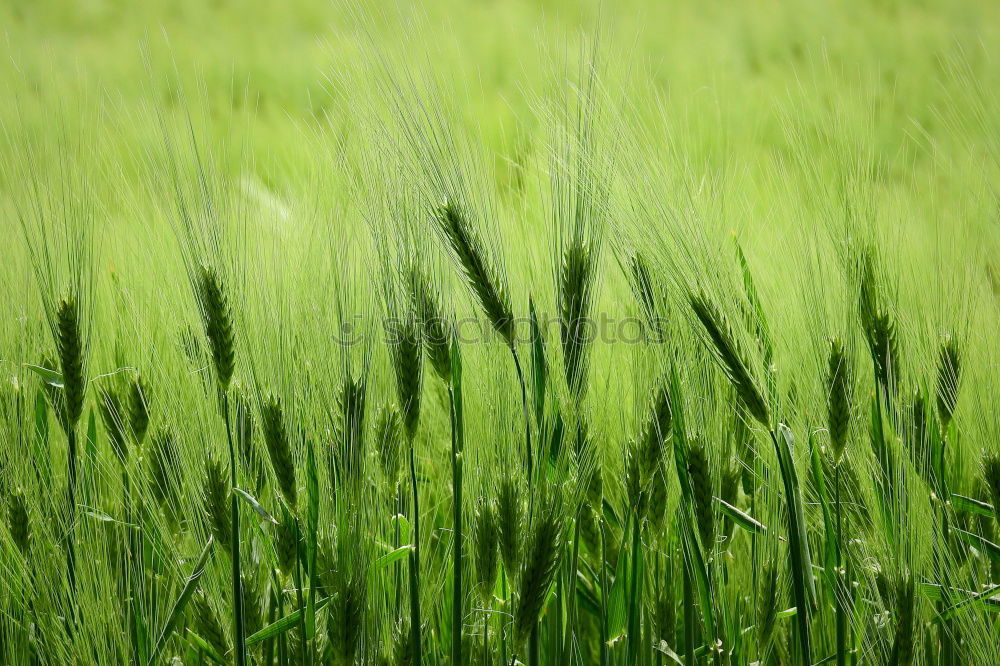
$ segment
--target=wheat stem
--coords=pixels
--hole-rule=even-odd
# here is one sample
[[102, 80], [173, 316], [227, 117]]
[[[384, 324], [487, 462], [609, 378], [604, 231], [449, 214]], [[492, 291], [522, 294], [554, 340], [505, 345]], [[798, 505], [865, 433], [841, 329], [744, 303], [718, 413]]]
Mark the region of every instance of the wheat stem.
[[526, 386], [523, 372], [516, 349], [512, 343], [510, 348], [513, 358], [521, 392], [522, 409], [525, 425], [525, 448], [526, 454], [527, 476], [529, 482], [534, 478], [532, 442], [531, 437], [531, 427], [527, 399]]
[[451, 380], [448, 388], [451, 420], [453, 507], [453, 536], [454, 540], [453, 557], [452, 642], [452, 665], [461, 666], [462, 660], [463, 593], [462, 566], [463, 549], [462, 488], [464, 436], [461, 371], [461, 356], [457, 345], [453, 341], [450, 358], [451, 368]]
[[230, 492], [230, 503], [232, 546], [232, 589], [234, 609], [235, 647], [235, 659], [237, 666], [246, 666], [246, 649], [241, 569], [239, 505], [237, 496], [234, 490], [237, 486], [237, 472], [235, 448], [229, 412], [228, 388], [220, 385], [221, 397], [221, 407], [225, 423], [229, 450], [230, 476], [231, 487]]
[[412, 501], [412, 548], [409, 554], [409, 588], [411, 623], [411, 636], [412, 658], [415, 666], [420, 666], [422, 659], [421, 628], [421, 617], [419, 591], [419, 569], [420, 565], [419, 536], [420, 513], [414, 450], [414, 443], [411, 436], [409, 444], [409, 452], [408, 459], [411, 483]]

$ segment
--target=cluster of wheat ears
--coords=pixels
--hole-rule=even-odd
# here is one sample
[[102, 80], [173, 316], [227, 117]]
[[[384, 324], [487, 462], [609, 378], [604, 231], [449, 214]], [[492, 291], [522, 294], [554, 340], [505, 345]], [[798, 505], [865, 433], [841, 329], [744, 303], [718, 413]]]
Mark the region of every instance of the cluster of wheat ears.
[[[486, 187], [436, 104], [388, 86], [386, 112], [410, 109], [383, 135], [358, 192], [372, 242], [358, 296], [336, 292], [319, 312], [253, 290], [244, 211], [227, 218], [211, 173], [166, 143], [169, 217], [190, 289], [168, 303], [188, 302], [193, 326], [163, 323], [174, 350], [152, 353], [118, 342], [102, 298], [129, 288], [96, 289], [91, 221], [99, 212], [69, 185], [37, 188], [17, 212], [48, 332], [23, 336], [14, 378], [2, 395], [0, 651], [5, 663], [443, 664], [960, 664], [995, 650], [1000, 599], [1000, 548], [994, 535], [1000, 502], [1000, 458], [961, 438], [965, 323], [957, 320], [925, 363], [915, 358], [930, 345], [909, 345], [919, 312], [901, 325], [900, 287], [885, 263], [886, 247], [850, 234], [836, 239], [818, 283], [837, 282], [838, 309], [794, 330], [813, 361], [797, 367], [781, 355], [793, 295], [761, 297], [748, 256], [699, 240], [693, 208], [656, 201], [620, 204], [619, 184], [644, 181], [614, 159], [616, 142], [593, 136], [599, 93], [585, 81], [578, 99], [554, 116], [548, 214], [554, 239], [551, 266], [523, 266], [553, 277], [545, 295], [519, 277], [512, 289], [503, 247], [521, 242], [497, 221], [497, 204], [477, 195]], [[646, 338], [628, 348], [593, 338], [589, 324], [609, 301], [641, 317]], [[328, 329], [360, 312], [372, 334], [356, 344], [306, 342], [299, 324], [312, 316]], [[461, 340], [454, 323], [463, 305], [488, 324], [488, 340]], [[626, 375], [636, 386], [636, 408], [613, 393]], [[552, 303], [557, 331], [544, 327], [539, 302]], [[255, 307], [275, 313], [274, 323], [240, 314]]]

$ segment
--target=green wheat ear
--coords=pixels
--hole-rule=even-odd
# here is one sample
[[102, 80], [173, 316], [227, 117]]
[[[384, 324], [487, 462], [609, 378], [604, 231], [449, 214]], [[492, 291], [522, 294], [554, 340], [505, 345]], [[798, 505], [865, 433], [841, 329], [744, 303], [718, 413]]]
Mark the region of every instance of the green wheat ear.
[[521, 572], [518, 602], [514, 618], [515, 643], [523, 646], [538, 621], [559, 564], [561, 551], [560, 547], [562, 527], [559, 504], [555, 502], [541, 508], [526, 545], [524, 565]]
[[690, 444], [687, 459], [688, 465], [687, 469], [690, 479], [694, 502], [694, 510], [703, 547], [706, 553], [711, 552], [715, 539], [713, 504], [712, 499], [714, 495], [713, 484], [708, 460], [704, 445], [700, 438], [693, 438]]
[[667, 472], [661, 467], [655, 470], [649, 484], [647, 507], [647, 516], [654, 527], [662, 530], [666, 516], [667, 504], [669, 492], [669, 482]]
[[82, 413], [86, 382], [83, 371], [83, 342], [77, 301], [71, 297], [61, 299], [57, 311], [58, 349], [63, 379], [67, 422], [70, 428], [75, 427]]
[[391, 320], [386, 324], [390, 326], [390, 355], [396, 381], [396, 386], [403, 423], [407, 437], [411, 442], [415, 436], [420, 415], [422, 371], [421, 354], [421, 332], [415, 319], [408, 317], [401, 320]]
[[769, 427], [769, 413], [765, 402], [750, 374], [749, 365], [741, 355], [724, 316], [703, 292], [689, 294], [689, 302], [697, 317], [705, 329], [713, 345], [717, 357], [722, 364], [739, 397], [750, 413], [762, 426]]
[[767, 651], [775, 631], [777, 617], [783, 603], [783, 596], [778, 571], [773, 562], [768, 561], [765, 565], [761, 581], [761, 588], [759, 611], [758, 642], [762, 653]]
[[297, 504], [297, 489], [295, 481], [295, 471], [292, 459], [290, 443], [285, 424], [282, 406], [278, 398], [271, 396], [266, 399], [261, 409], [261, 425], [263, 436], [272, 466], [283, 499], [293, 513]]
[[256, 424], [251, 403], [246, 391], [238, 385], [234, 385], [232, 414], [233, 418], [233, 429], [236, 446], [242, 468], [248, 471], [248, 475], [253, 481], [258, 494], [261, 493], [265, 480], [263, 461], [256, 448], [254, 436]]
[[30, 544], [30, 525], [27, 507], [23, 495], [20, 491], [16, 491], [10, 495], [8, 502], [7, 525], [13, 542], [22, 555], [27, 558], [29, 554]]
[[667, 572], [663, 579], [663, 588], [655, 599], [651, 610], [652, 622], [656, 632], [655, 637], [659, 640], [666, 641], [669, 646], [675, 642], [675, 634], [677, 623], [673, 575], [668, 566]]
[[195, 597], [194, 612], [194, 621], [195, 632], [200, 636], [220, 655], [225, 655], [228, 651], [228, 642], [224, 631], [215, 613], [212, 609], [204, 593], [199, 591]]
[[216, 539], [227, 551], [231, 553], [233, 536], [231, 528], [229, 509], [229, 497], [230, 491], [227, 476], [221, 464], [217, 461], [209, 459], [206, 465], [206, 475], [204, 489], [204, 502], [205, 512], [208, 518], [210, 527]]
[[889, 663], [905, 666], [913, 663], [914, 656], [915, 586], [913, 578], [908, 575], [896, 584], [895, 594], [896, 600], [896, 618], [897, 622], [895, 635]]
[[219, 384], [223, 390], [227, 389], [233, 375], [235, 364], [234, 333], [227, 299], [221, 279], [213, 268], [203, 266], [198, 277], [198, 298], [204, 326]]
[[627, 258], [625, 267], [627, 276], [634, 295], [641, 307], [645, 316], [652, 322], [657, 316], [657, 304], [658, 300], [655, 293], [653, 280], [645, 258], [641, 253], [636, 252]]
[[1000, 455], [995, 454], [985, 455], [983, 462], [983, 477], [991, 495], [992, 502], [995, 509], [995, 513], [998, 523], [1000, 523]]
[[559, 299], [561, 333], [566, 381], [574, 396], [580, 396], [585, 385], [588, 358], [586, 352], [588, 347], [586, 319], [589, 312], [594, 276], [594, 257], [589, 245], [580, 239], [574, 239], [566, 248], [561, 259], [558, 295]]
[[664, 444], [670, 435], [672, 430], [673, 414], [667, 382], [660, 382], [656, 388], [650, 405], [648, 417], [641, 436], [642, 454], [642, 477], [646, 482], [651, 478], [663, 460], [665, 451]]
[[383, 472], [391, 485], [395, 485], [399, 480], [401, 468], [402, 434], [402, 424], [399, 412], [393, 405], [383, 405], [377, 411], [374, 418], [374, 445], [377, 449], [378, 456]]
[[474, 524], [474, 554], [477, 584], [485, 599], [489, 599], [495, 586], [497, 577], [499, 560], [499, 529], [495, 506], [486, 498], [480, 498]]
[[245, 623], [247, 634], [251, 635], [262, 629], [265, 626], [262, 612], [263, 604], [263, 594], [259, 583], [256, 576], [250, 575], [244, 572], [241, 576], [244, 602], [244, 606]]
[[362, 464], [365, 458], [365, 419], [367, 400], [367, 380], [364, 374], [355, 379], [349, 374], [345, 376], [339, 396], [340, 412], [340, 439], [341, 453], [339, 457], [344, 474], [347, 478], [356, 479], [362, 471]]
[[585, 544], [595, 555], [598, 551], [600, 540], [600, 532], [603, 504], [603, 480], [600, 468], [595, 467], [586, 481], [582, 481], [586, 490], [584, 507], [582, 512], [581, 535]]
[[279, 525], [275, 526], [274, 545], [275, 556], [278, 569], [288, 576], [293, 572], [299, 547], [298, 542], [297, 529], [294, 518], [285, 511], [285, 515], [283, 520]]
[[499, 538], [501, 558], [508, 578], [514, 579], [519, 571], [521, 538], [521, 526], [523, 511], [521, 500], [521, 492], [513, 478], [508, 476], [501, 481], [498, 494], [497, 509], [499, 528]]
[[860, 275], [859, 300], [859, 314], [863, 330], [873, 361], [876, 377], [888, 398], [895, 398], [900, 375], [898, 346], [895, 322], [883, 302], [874, 257], [870, 251], [865, 251], [859, 260], [858, 271]]
[[839, 463], [845, 451], [850, 421], [850, 416], [853, 388], [853, 364], [841, 338], [831, 340], [828, 364], [828, 426], [835, 460]]
[[408, 272], [409, 289], [415, 311], [423, 332], [424, 346], [432, 368], [442, 381], [450, 384], [451, 376], [451, 340], [452, 324], [445, 316], [441, 301], [441, 295], [421, 269], [414, 264]]
[[937, 405], [942, 423], [946, 429], [952, 419], [957, 405], [961, 376], [961, 358], [960, 349], [956, 340], [950, 335], [946, 335], [940, 344], [937, 373]]
[[142, 377], [136, 376], [129, 388], [129, 396], [128, 413], [131, 432], [137, 445], [141, 445], [147, 432], [149, 424], [149, 391]]
[[482, 245], [473, 232], [466, 216], [454, 202], [446, 202], [438, 210], [437, 219], [440, 230], [456, 257], [468, 284], [479, 302], [491, 325], [504, 339], [509, 346], [514, 347], [514, 322], [510, 300], [506, 287], [499, 275], [489, 265]]
[[339, 578], [337, 595], [333, 602], [333, 612], [328, 614], [328, 637], [334, 658], [333, 664], [348, 666], [356, 663], [361, 647], [365, 613], [367, 588], [366, 577], [363, 573], [349, 576], [342, 572]]
[[152, 482], [151, 486], [154, 496], [158, 503], [162, 505], [169, 500], [172, 503], [179, 493], [175, 480], [175, 476], [178, 465], [178, 459], [174, 435], [167, 427], [163, 427], [155, 433], [152, 439], [152, 448], [150, 456], [150, 474]]
[[125, 416], [124, 410], [120, 396], [114, 389], [106, 389], [101, 392], [100, 412], [109, 441], [116, 456], [122, 466], [127, 463], [129, 452], [124, 420]]

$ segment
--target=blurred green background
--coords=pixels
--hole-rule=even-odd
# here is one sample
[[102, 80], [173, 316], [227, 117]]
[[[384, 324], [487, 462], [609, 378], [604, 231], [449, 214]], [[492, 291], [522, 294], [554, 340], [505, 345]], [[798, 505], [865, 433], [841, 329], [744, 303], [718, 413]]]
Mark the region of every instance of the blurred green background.
[[696, 119], [712, 131], [686, 133], [689, 154], [709, 158], [751, 156], [757, 161], [782, 148], [782, 131], [799, 98], [846, 113], [870, 112], [881, 153], [891, 160], [902, 151], [920, 161], [933, 151], [967, 151], [970, 145], [997, 139], [977, 135], [996, 126], [947, 131], [942, 108], [959, 109], [961, 122], [975, 115], [967, 81], [956, 80], [955, 62], [982, 89], [996, 88], [1000, 69], [986, 47], [1000, 38], [1000, 4], [973, 0], [733, 2], [723, 0], [582, 2], [559, 0], [445, 0], [423, 3], [216, 1], [9, 0], [0, 6], [2, 107], [7, 152], [21, 133], [50, 132], [57, 115], [71, 133], [79, 120], [112, 124], [123, 142], [143, 140], [151, 118], [135, 109], [151, 106], [169, 112], [184, 100], [203, 99], [217, 133], [225, 130], [232, 106], [253, 116], [252, 151], [268, 180], [280, 182], [303, 153], [296, 135], [330, 117], [334, 127], [347, 122], [331, 103], [330, 76], [379, 52], [430, 65], [445, 81], [463, 87], [463, 113], [495, 151], [508, 158], [532, 143], [529, 105], [546, 85], [553, 67], [581, 34], [597, 37], [606, 52], [604, 65], [631, 82], [627, 98], [641, 110], [660, 95], [668, 113]]

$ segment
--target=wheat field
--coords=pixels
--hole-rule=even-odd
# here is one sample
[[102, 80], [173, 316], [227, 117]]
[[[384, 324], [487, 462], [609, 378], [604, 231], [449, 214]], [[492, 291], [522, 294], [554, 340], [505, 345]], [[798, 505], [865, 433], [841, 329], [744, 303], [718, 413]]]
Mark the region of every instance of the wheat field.
[[222, 664], [633, 665], [992, 664], [1000, 637], [1000, 104], [1000, 5], [975, 0], [694, 2], [336, 2], [42, 0], [0, 6], [0, 374], [0, 664]]

